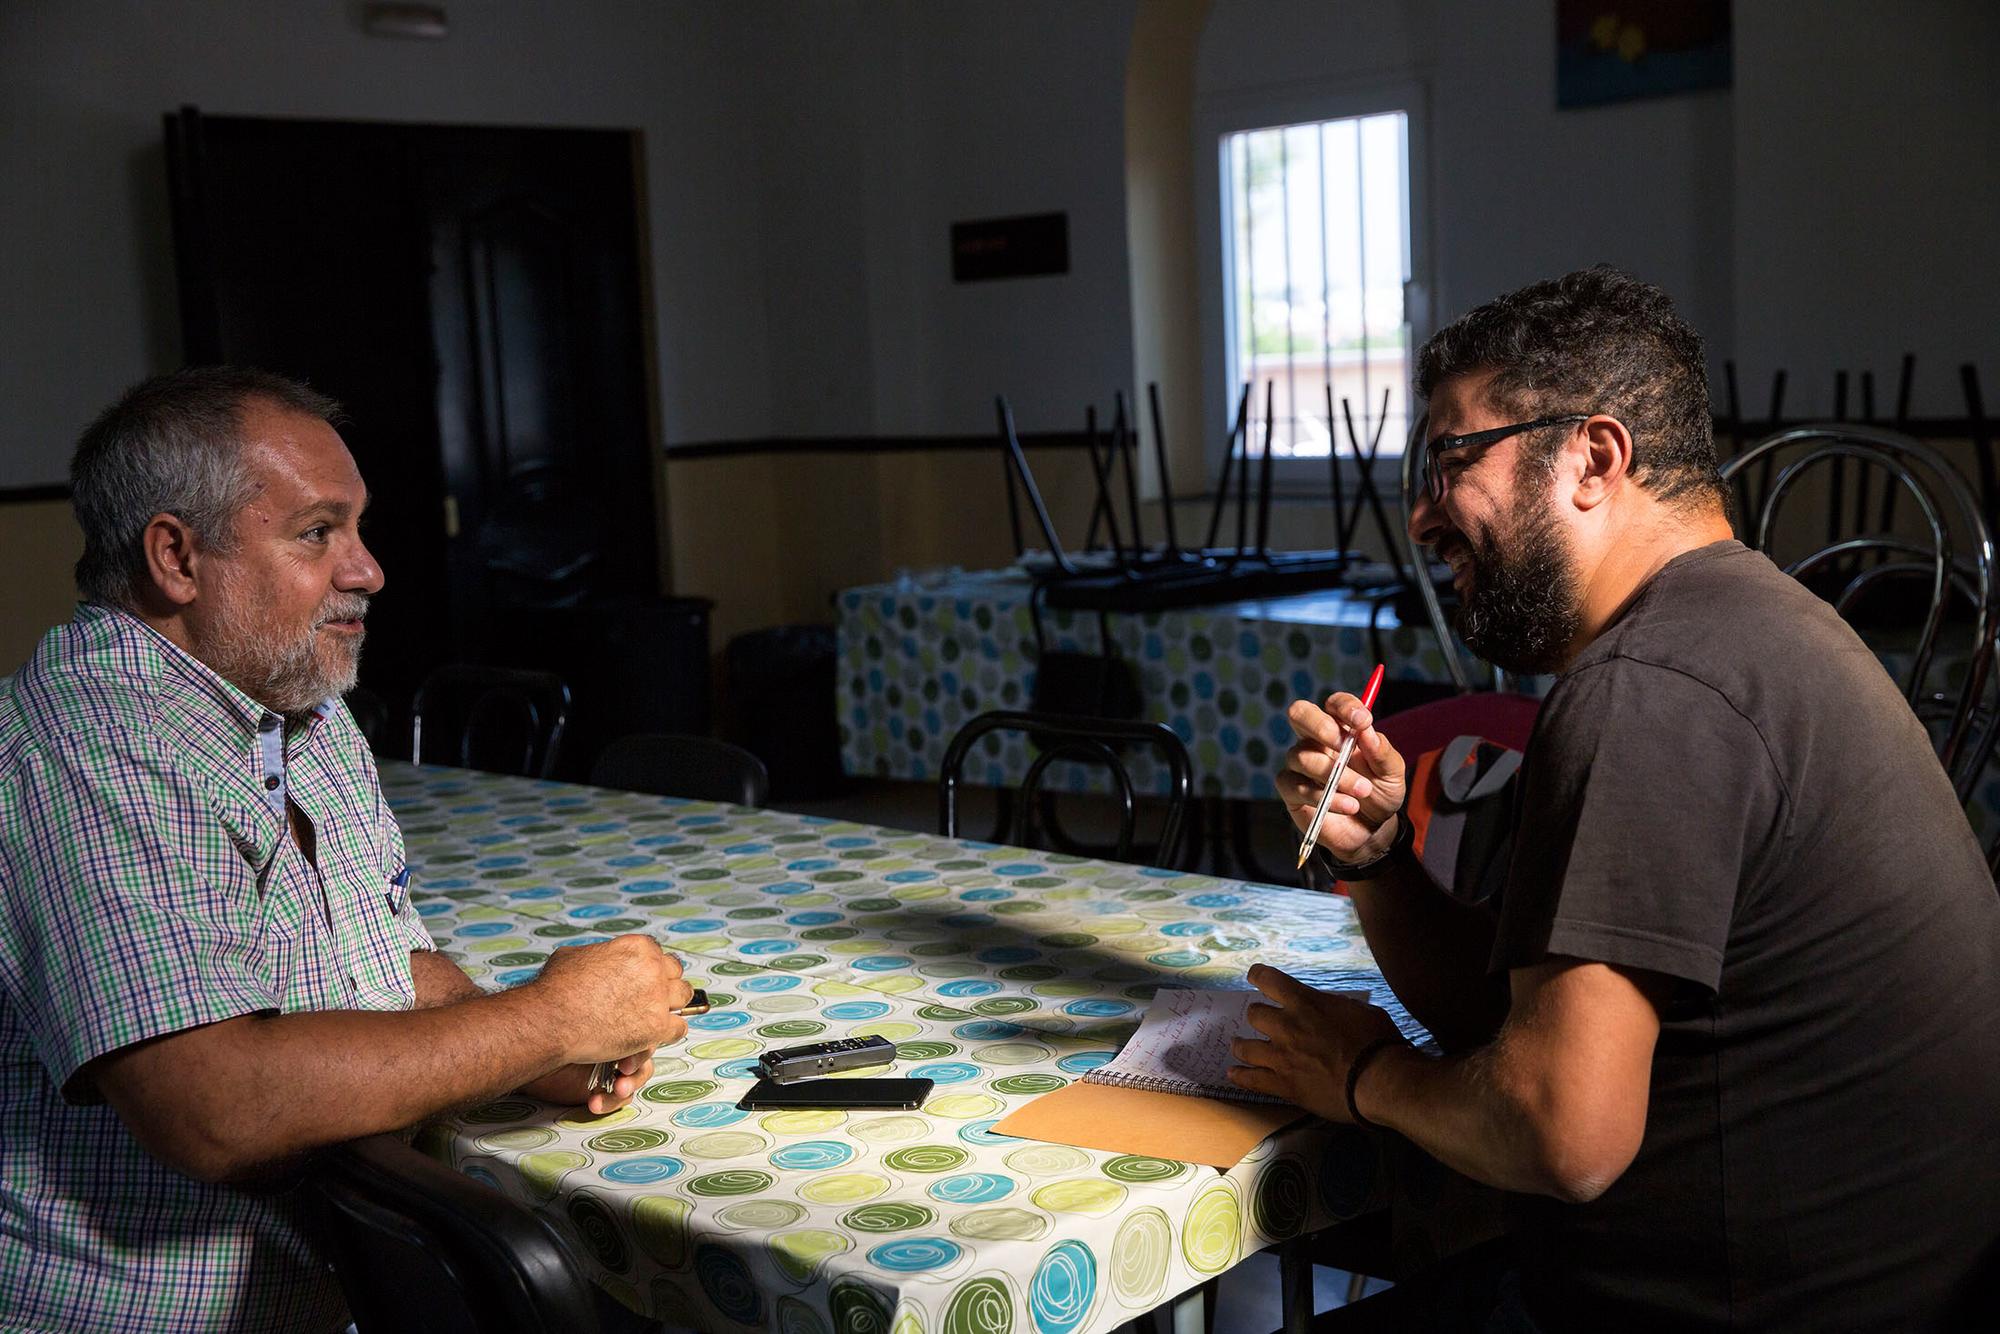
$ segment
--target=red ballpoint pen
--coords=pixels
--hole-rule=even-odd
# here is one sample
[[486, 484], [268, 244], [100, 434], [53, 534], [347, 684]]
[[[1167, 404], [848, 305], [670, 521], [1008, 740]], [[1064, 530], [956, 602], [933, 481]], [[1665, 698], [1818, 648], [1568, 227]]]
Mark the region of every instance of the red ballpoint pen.
[[[1338, 753], [1331, 775], [1299, 848], [1296, 867], [1302, 868], [1313, 850], [1321, 824], [1328, 810], [1332, 796], [1350, 760], [1356, 739], [1354, 733], [1349, 732]], [[1365, 685], [1360, 701], [1363, 708], [1372, 710], [1385, 672], [1384, 665], [1378, 664]]]

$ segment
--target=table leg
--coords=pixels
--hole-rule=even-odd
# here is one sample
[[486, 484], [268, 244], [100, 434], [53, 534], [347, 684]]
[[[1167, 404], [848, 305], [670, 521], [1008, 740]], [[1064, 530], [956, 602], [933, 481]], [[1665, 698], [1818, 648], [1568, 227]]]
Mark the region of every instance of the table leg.
[[1000, 787], [995, 790], [995, 822], [993, 831], [985, 841], [997, 844], [1010, 843], [1014, 822], [1014, 806], [1016, 794], [1012, 788]]
[[1206, 1295], [1209, 1287], [1205, 1284], [1198, 1284], [1173, 1300], [1172, 1307], [1171, 1334], [1206, 1334]]
[[1224, 836], [1226, 822], [1223, 810], [1223, 798], [1209, 797], [1202, 799], [1197, 815], [1203, 822], [1210, 853], [1210, 873], [1219, 877], [1229, 877], [1232, 871], [1227, 843]]
[[1308, 1239], [1302, 1235], [1282, 1243], [1279, 1248], [1282, 1327], [1283, 1334], [1307, 1334], [1314, 1312], [1312, 1262]]

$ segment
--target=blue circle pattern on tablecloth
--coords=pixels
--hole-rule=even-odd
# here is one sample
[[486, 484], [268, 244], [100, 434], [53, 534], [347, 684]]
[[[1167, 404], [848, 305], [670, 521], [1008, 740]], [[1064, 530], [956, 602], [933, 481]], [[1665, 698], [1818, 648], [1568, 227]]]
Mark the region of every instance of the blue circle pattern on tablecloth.
[[964, 1249], [956, 1243], [939, 1237], [917, 1237], [887, 1242], [873, 1248], [867, 1253], [869, 1261], [879, 1267], [893, 1272], [910, 1273], [946, 1267], [958, 1259]]
[[[709, 1129], [730, 1125], [747, 1118], [751, 1113], [728, 1103], [699, 1103], [676, 1111], [671, 1118], [674, 1124], [688, 1128]], [[755, 1061], [748, 1062], [754, 1067]]]
[[718, 1309], [729, 1319], [745, 1325], [759, 1325], [763, 1322], [764, 1299], [745, 1263], [729, 1251], [718, 1245], [704, 1244], [695, 1249], [694, 1270], [703, 1290]]
[[820, 1012], [825, 1018], [838, 1021], [863, 1021], [879, 1018], [890, 1013], [891, 1008], [887, 1003], [876, 1001], [845, 1001], [824, 1007]]
[[986, 1072], [982, 1066], [961, 1062], [933, 1062], [913, 1068], [908, 1072], [911, 1077], [931, 1079], [939, 1085], [963, 1082], [981, 1077]]
[[667, 1156], [651, 1155], [624, 1158], [599, 1169], [599, 1176], [606, 1180], [626, 1184], [645, 1184], [667, 1180], [680, 1174], [686, 1166], [682, 1160]]
[[1051, 1247], [1044, 1256], [1029, 1285], [1029, 1301], [1031, 1316], [1041, 1334], [1071, 1334], [1089, 1313], [1096, 1295], [1097, 1281], [1096, 1261], [1089, 1248], [1075, 1240], [1064, 1240]]
[[961, 1127], [958, 1132], [958, 1137], [970, 1143], [985, 1145], [1001, 1145], [1019, 1142], [1019, 1137], [995, 1133], [993, 1128], [1001, 1118], [990, 1118], [971, 1122]]
[[968, 1173], [949, 1177], [934, 1183], [928, 1189], [928, 1194], [941, 1201], [958, 1204], [985, 1203], [1005, 1198], [1015, 1190], [1017, 1184], [1007, 1176], [989, 1173]]
[[1126, 1001], [1095, 999], [1082, 999], [1068, 1003], [1062, 1007], [1064, 1013], [1089, 1018], [1108, 1018], [1128, 1015], [1137, 1008], [1133, 1003]]
[[801, 1142], [776, 1149], [768, 1157], [773, 1166], [789, 1170], [822, 1170], [843, 1165], [854, 1157], [855, 1151], [851, 1145], [838, 1141], [823, 1140]]

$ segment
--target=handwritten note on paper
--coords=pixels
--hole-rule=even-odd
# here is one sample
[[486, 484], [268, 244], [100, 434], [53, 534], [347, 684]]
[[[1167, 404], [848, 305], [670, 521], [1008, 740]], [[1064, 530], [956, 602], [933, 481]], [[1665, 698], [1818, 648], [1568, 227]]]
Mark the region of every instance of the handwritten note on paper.
[[1258, 993], [1230, 991], [1220, 992], [1167, 989], [1155, 994], [1138, 1031], [1104, 1070], [1209, 1091], [1242, 1094], [1223, 1074], [1232, 1062], [1228, 1046], [1235, 1037], [1260, 1037], [1246, 1020], [1247, 1009]]
[[[1263, 998], [1256, 992], [1164, 989], [1155, 994], [1138, 1030], [1113, 1061], [1083, 1076], [1088, 1082], [1256, 1102], [1279, 1102], [1274, 1098], [1245, 1090], [1231, 1083], [1224, 1072], [1235, 1062], [1230, 1052], [1231, 1040], [1241, 1037], [1263, 1040], [1247, 1019], [1248, 1006]], [[1361, 999], [1366, 993], [1349, 993]]]

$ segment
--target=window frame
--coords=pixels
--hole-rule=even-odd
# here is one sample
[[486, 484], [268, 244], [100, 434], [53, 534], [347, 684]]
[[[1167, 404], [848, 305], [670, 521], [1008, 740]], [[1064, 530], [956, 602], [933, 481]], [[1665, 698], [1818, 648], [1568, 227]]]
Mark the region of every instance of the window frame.
[[[1199, 283], [1202, 454], [1208, 495], [1218, 487], [1241, 385], [1229, 385], [1227, 368], [1234, 321], [1224, 251], [1233, 244], [1232, 201], [1224, 197], [1226, 137], [1241, 132], [1391, 113], [1406, 116], [1409, 270], [1404, 296], [1412, 357], [1433, 331], [1433, 311], [1438, 305], [1432, 276], [1428, 89], [1420, 78], [1376, 78], [1213, 94], [1197, 98], [1194, 116], [1197, 268]], [[1273, 488], [1287, 493], [1324, 496], [1329, 474], [1324, 459], [1273, 459]], [[1394, 474], [1377, 465], [1375, 479], [1393, 505], [1395, 498]], [[1343, 453], [1340, 466], [1350, 494], [1360, 468]], [[1383, 459], [1403, 444], [1383, 436]]]

